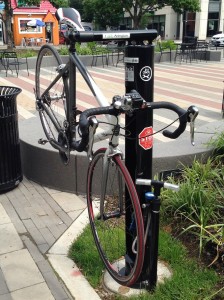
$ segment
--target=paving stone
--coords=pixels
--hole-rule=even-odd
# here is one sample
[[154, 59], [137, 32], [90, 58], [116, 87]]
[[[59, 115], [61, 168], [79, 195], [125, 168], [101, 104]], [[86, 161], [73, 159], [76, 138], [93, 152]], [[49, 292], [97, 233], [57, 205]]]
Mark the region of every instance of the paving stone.
[[61, 208], [48, 193], [44, 193], [46, 194], [42, 194], [42, 196], [54, 211], [55, 212], [63, 210]]
[[27, 229], [32, 237], [36, 243], [38, 245], [45, 244], [46, 242], [46, 241], [40, 232], [37, 228], [27, 228]]
[[68, 212], [69, 217], [74, 221], [76, 218], [77, 220], [77, 218], [83, 211], [83, 209], [79, 210]]
[[49, 249], [50, 245], [47, 243], [42, 244], [38, 245], [38, 249], [39, 249], [41, 253], [45, 254]]
[[29, 202], [20, 189], [18, 187], [14, 189], [11, 192], [11, 193], [17, 200], [20, 205], [25, 206], [29, 206], [30, 204]]
[[57, 193], [52, 193], [51, 195], [54, 200], [60, 205], [65, 212], [75, 211], [76, 210], [83, 209], [87, 206], [86, 205], [77, 195], [71, 193], [59, 192]]
[[11, 203], [14, 208], [21, 219], [26, 219], [27, 217], [26, 211], [24, 210], [24, 206], [20, 203], [19, 198], [16, 198], [15, 195], [9, 193], [8, 195], [7, 193], [7, 196]]
[[31, 219], [25, 219], [27, 220], [23, 220], [23, 222], [24, 226], [28, 229], [32, 228], [36, 228], [36, 227]]
[[70, 226], [73, 221], [64, 211], [61, 211], [56, 213], [63, 222], [68, 226]]
[[48, 227], [50, 231], [57, 240], [61, 235], [67, 228], [66, 224], [62, 230], [62, 227], [61, 226], [53, 225], [49, 225]]
[[23, 177], [23, 179], [22, 184], [28, 189], [33, 186], [32, 182], [25, 177]]
[[0, 267], [0, 298], [1, 300], [1, 295], [9, 293], [8, 287], [7, 287], [4, 276]]
[[53, 296], [46, 283], [42, 283], [38, 284], [28, 287], [12, 292], [12, 294], [13, 300], [53, 300], [55, 299]]
[[13, 300], [11, 294], [3, 294], [5, 295], [0, 295], [0, 300]]
[[10, 199], [5, 198], [7, 199], [5, 199], [1, 202], [4, 208], [12, 222], [20, 221], [20, 219], [15, 209], [9, 200]]
[[38, 193], [34, 187], [32, 187], [28, 189], [29, 193], [29, 195], [27, 192], [27, 198], [31, 205], [35, 204], [39, 204], [41, 205], [44, 201], [44, 200], [40, 194]]
[[67, 298], [68, 297], [66, 292], [65, 291], [62, 287], [60, 282], [58, 280], [55, 274], [51, 271], [52, 272], [47, 272], [43, 274], [44, 278], [45, 279], [48, 286], [56, 300], [63, 300]]
[[25, 219], [31, 219], [32, 221], [38, 229], [46, 227], [45, 226], [44, 221], [43, 223], [40, 216], [38, 216], [38, 215], [35, 211], [33, 207], [28, 207], [27, 206], [26, 211], [28, 217]]
[[44, 216], [39, 217], [41, 218], [42, 222], [44, 222], [44, 224], [48, 227], [53, 225], [57, 225], [61, 220], [59, 219], [57, 215], [52, 216], [46, 215]]
[[1, 266], [8, 288], [10, 292], [26, 287], [40, 283], [44, 281], [43, 277], [34, 262], [32, 258], [27, 249], [22, 249], [24, 250], [20, 250], [0, 256], [0, 262]]
[[33, 187], [34, 187], [39, 194], [47, 193], [46, 192], [45, 188], [44, 188], [40, 185], [34, 182], [32, 182]]
[[40, 270], [43, 276], [43, 274], [49, 272], [53, 272], [52, 269], [52, 268], [49, 262], [45, 259], [43, 260], [42, 260], [38, 262], [37, 261], [37, 265]]
[[16, 229], [18, 234], [23, 234], [27, 233], [27, 231], [25, 227], [22, 222], [23, 221], [18, 220], [16, 221], [14, 221], [13, 224], [14, 225]]
[[1, 203], [0, 204], [0, 224], [4, 224], [11, 223], [11, 221], [9, 217]]
[[32, 205], [33, 211], [39, 216], [44, 216], [48, 214], [46, 212], [41, 205], [37, 203], [36, 203]]
[[67, 230], [68, 226], [66, 224], [62, 223], [63, 224], [60, 224], [57, 226], [58, 228], [61, 232], [62, 233], [63, 233]]
[[21, 192], [26, 198], [27, 199], [31, 197], [32, 195], [28, 189], [24, 184], [20, 184], [18, 187]]
[[22, 236], [21, 237], [21, 238], [23, 241], [28, 250], [32, 257], [35, 262], [37, 263], [45, 260], [44, 256], [41, 253], [37, 247], [30, 239], [30, 238], [24, 235]]
[[10, 252], [17, 250], [19, 250], [23, 248], [23, 244], [19, 236], [18, 235], [14, 226], [12, 223], [8, 223], [10, 224], [4, 224], [0, 225], [0, 242], [1, 240], [0, 254], [2, 254]]
[[8, 197], [7, 199], [6, 194], [0, 194], [0, 203], [2, 203], [6, 201], [8, 201]]
[[56, 240], [54, 236], [52, 234], [49, 229], [45, 227], [46, 228], [41, 228], [39, 229], [41, 233], [49, 245], [52, 245], [55, 241]]
[[[62, 211], [61, 207], [60, 210], [55, 210], [55, 212], [49, 204], [50, 203], [46, 201], [42, 203], [41, 206], [46, 212], [49, 216], [55, 216], [57, 212], [58, 212]], [[54, 201], [53, 199], [52, 201]]]

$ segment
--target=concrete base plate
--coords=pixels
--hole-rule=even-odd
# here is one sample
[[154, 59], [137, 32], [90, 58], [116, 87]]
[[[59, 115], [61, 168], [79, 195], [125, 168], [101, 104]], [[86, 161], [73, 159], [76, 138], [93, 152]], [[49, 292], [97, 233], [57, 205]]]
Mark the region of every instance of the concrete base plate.
[[[146, 292], [145, 286], [145, 282], [137, 284], [133, 287], [131, 287], [123, 286], [117, 283], [110, 275], [106, 270], [105, 273], [103, 277], [103, 285], [106, 291], [107, 291], [111, 293], [119, 294], [127, 297], [139, 295], [145, 292]], [[170, 269], [165, 262], [161, 261], [158, 261], [158, 265], [157, 276], [158, 274], [157, 284], [159, 284], [164, 283], [164, 279], [170, 278], [172, 275], [172, 273]], [[125, 262], [124, 259], [121, 263], [121, 261], [119, 262], [120, 266], [123, 262], [123, 270], [125, 267]]]

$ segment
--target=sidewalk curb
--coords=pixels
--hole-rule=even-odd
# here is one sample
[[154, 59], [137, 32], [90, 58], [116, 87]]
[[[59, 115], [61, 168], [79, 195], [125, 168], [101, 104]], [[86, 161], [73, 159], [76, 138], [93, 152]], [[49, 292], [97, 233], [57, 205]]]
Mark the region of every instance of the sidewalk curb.
[[89, 299], [94, 300], [99, 300], [100, 298], [93, 288], [91, 287], [89, 283], [72, 260], [67, 257], [68, 252], [69, 248], [73, 242], [81, 233], [87, 224], [89, 223], [88, 212], [87, 207], [82, 213], [72, 224], [66, 231], [58, 240], [49, 250], [47, 256], [50, 263], [53, 268], [58, 274], [65, 284], [74, 298], [77, 300]]

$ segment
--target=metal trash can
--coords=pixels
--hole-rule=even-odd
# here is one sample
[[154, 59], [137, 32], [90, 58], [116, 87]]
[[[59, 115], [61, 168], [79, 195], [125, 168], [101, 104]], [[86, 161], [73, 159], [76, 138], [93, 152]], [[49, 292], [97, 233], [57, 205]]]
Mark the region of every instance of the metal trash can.
[[21, 166], [20, 145], [19, 137], [18, 124], [18, 115], [16, 101], [17, 96], [22, 90], [16, 87], [0, 86], [0, 192], [2, 191], [9, 190], [17, 186], [22, 179], [23, 178]]

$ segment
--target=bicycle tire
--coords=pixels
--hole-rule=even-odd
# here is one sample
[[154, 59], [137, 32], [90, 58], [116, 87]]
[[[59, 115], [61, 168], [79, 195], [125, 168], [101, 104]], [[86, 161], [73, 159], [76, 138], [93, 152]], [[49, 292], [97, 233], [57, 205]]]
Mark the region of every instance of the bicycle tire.
[[36, 96], [39, 101], [39, 114], [42, 126], [47, 139], [53, 147], [59, 150], [59, 153], [64, 163], [67, 163], [69, 158], [69, 144], [66, 132], [68, 127], [67, 116], [67, 107], [66, 105], [69, 92], [68, 85], [68, 76], [62, 76], [50, 89], [46, 94], [43, 94], [59, 73], [58, 67], [64, 64], [56, 49], [50, 45], [43, 45], [40, 50], [37, 58], [35, 78]]
[[[87, 201], [90, 223], [95, 243], [101, 258], [107, 270], [114, 280], [122, 285], [131, 286], [137, 281], [141, 273], [144, 257], [144, 228], [140, 204], [135, 187], [128, 171], [121, 159], [119, 155], [112, 156], [107, 158], [109, 169], [104, 206], [105, 211], [109, 217], [109, 211], [113, 217], [107, 218], [100, 218], [99, 213], [94, 216], [94, 207], [99, 199], [99, 195], [101, 188], [103, 176], [102, 171], [102, 160], [104, 159], [105, 149], [99, 149], [94, 155], [88, 169], [87, 180]], [[136, 251], [133, 262], [128, 268], [124, 268], [124, 257], [127, 253], [127, 234], [130, 240], [137, 238], [136, 247]], [[130, 204], [127, 208], [125, 200], [123, 204], [125, 207], [119, 211], [117, 191], [122, 192], [122, 199], [124, 199], [126, 189]], [[129, 211], [129, 217], [131, 214], [131, 225], [128, 221], [127, 211]], [[116, 184], [115, 180], [122, 181], [122, 185]], [[126, 229], [128, 225], [129, 230]]]

